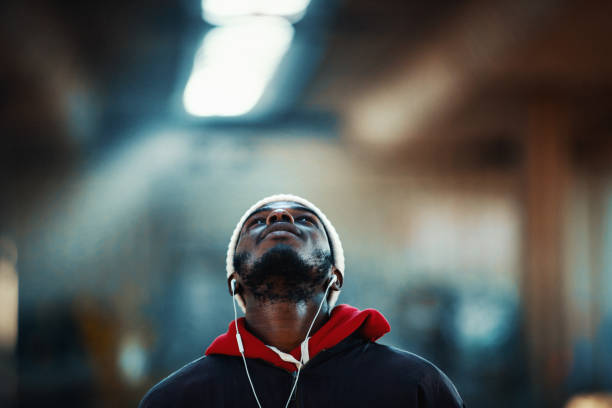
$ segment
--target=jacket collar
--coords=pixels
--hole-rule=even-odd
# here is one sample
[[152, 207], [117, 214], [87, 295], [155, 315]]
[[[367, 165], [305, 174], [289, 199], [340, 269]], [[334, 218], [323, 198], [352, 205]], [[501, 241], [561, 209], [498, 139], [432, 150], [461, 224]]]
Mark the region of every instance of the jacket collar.
[[[330, 318], [310, 339], [308, 343], [308, 351], [310, 360], [323, 350], [331, 348], [353, 334], [367, 341], [375, 341], [391, 330], [389, 324], [380, 312], [374, 309], [366, 309], [362, 311], [348, 305], [338, 305], [332, 311]], [[268, 347], [260, 340], [247, 330], [245, 326], [245, 317], [237, 321], [244, 347], [245, 357], [261, 359], [287, 371], [297, 371], [296, 365], [281, 359], [278, 354]], [[207, 349], [205, 355], [219, 354], [234, 356], [240, 356], [236, 341], [236, 331], [233, 319], [229, 325], [227, 332], [217, 337]], [[299, 346], [289, 353], [299, 361], [301, 354]]]

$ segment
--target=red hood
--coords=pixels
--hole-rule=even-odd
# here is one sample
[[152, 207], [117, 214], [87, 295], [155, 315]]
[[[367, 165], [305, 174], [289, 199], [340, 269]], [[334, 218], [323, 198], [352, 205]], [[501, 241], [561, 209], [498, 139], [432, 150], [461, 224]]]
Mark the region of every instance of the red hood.
[[[368, 309], [361, 311], [356, 308], [346, 305], [338, 305], [332, 311], [330, 318], [309, 340], [309, 355], [311, 359], [319, 352], [334, 346], [355, 332], [361, 337], [370, 341], [375, 341], [390, 331], [390, 325], [381, 313], [374, 309]], [[284, 361], [272, 350], [245, 328], [245, 318], [238, 319], [238, 326], [244, 346], [245, 357], [261, 359], [288, 371], [296, 371], [296, 365]], [[206, 355], [219, 354], [234, 356], [240, 356], [236, 341], [236, 328], [232, 319], [227, 332], [217, 337], [205, 352]], [[301, 352], [299, 345], [289, 353], [299, 360]]]

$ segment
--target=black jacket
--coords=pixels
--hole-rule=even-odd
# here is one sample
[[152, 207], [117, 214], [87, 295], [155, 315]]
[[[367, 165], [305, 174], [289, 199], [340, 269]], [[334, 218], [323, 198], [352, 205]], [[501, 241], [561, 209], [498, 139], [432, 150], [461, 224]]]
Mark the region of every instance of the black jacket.
[[[370, 342], [352, 334], [334, 347], [320, 352], [308, 362], [301, 371], [298, 383], [290, 407], [445, 407], [465, 407], [452, 382], [434, 365], [414, 354], [391, 347]], [[174, 373], [152, 388], [141, 401], [140, 408], [162, 408], [213, 407], [258, 408], [250, 387], [241, 357], [221, 355], [210, 355], [195, 360]], [[255, 389], [263, 408], [284, 408], [296, 375], [259, 359], [246, 359]]]

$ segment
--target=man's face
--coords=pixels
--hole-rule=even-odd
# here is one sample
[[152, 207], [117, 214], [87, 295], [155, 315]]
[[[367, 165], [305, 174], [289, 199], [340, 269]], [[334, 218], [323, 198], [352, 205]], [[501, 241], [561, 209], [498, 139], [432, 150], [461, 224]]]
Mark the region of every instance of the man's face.
[[274, 202], [261, 207], [251, 214], [242, 227], [235, 252], [234, 265], [243, 285], [252, 292], [255, 297], [268, 300], [304, 300], [313, 295], [328, 275], [332, 265], [330, 245], [323, 225], [316, 215], [306, 208], [296, 202]]
[[309, 259], [316, 251], [330, 252], [329, 242], [323, 225], [316, 215], [300, 204], [293, 202], [274, 202], [261, 207], [251, 214], [242, 227], [236, 249], [236, 253], [248, 252], [254, 259], [258, 259], [271, 249], [281, 244], [291, 247], [305, 260]]

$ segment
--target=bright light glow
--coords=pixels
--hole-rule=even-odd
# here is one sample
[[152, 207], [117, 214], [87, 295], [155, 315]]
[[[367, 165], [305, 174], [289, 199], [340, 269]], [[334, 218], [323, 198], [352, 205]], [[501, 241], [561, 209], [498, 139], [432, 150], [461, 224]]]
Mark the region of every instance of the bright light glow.
[[205, 37], [202, 45], [196, 55], [193, 70], [185, 88], [183, 99], [184, 107], [190, 114], [198, 116], [238, 116], [249, 112], [256, 105], [292, 40], [294, 31], [292, 25], [282, 18], [270, 17], [251, 17], [210, 31]]
[[464, 347], [484, 348], [498, 346], [509, 332], [510, 309], [508, 305], [498, 302], [482, 299], [462, 302], [458, 307], [456, 319], [456, 331], [459, 338]]
[[371, 91], [362, 98], [352, 102], [350, 110], [349, 126], [354, 135], [363, 141], [379, 145], [381, 147], [392, 148], [400, 144], [408, 138], [417, 136], [439, 119], [439, 115], [459, 97], [461, 89], [460, 76], [452, 65], [446, 63], [438, 58], [425, 59], [414, 69], [389, 80], [384, 84]]
[[225, 24], [231, 22], [237, 18], [251, 16], [268, 16], [283, 17], [293, 22], [299, 21], [304, 15], [310, 0], [202, 0], [202, 6], [203, 18], [209, 23], [217, 25]]
[[18, 323], [18, 277], [15, 267], [17, 259], [17, 248], [13, 241], [7, 238], [0, 237], [0, 351], [11, 352], [14, 350], [16, 344]]
[[147, 357], [145, 349], [136, 338], [126, 338], [121, 346], [118, 358], [118, 364], [124, 377], [132, 384], [136, 384], [140, 382], [146, 373], [147, 365]]
[[608, 408], [612, 407], [612, 394], [599, 393], [601, 394], [586, 394], [574, 396], [565, 406], [565, 408]]

